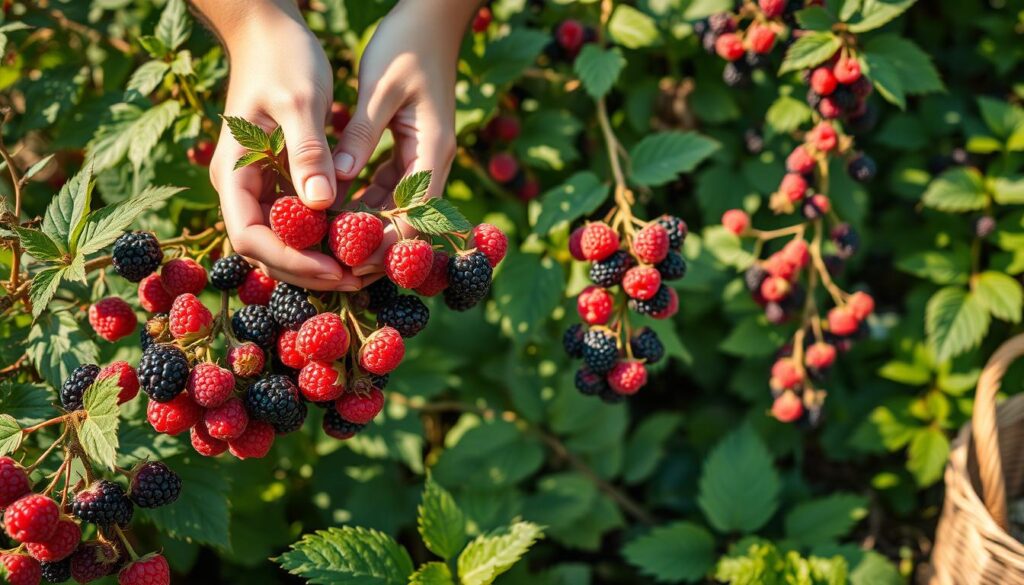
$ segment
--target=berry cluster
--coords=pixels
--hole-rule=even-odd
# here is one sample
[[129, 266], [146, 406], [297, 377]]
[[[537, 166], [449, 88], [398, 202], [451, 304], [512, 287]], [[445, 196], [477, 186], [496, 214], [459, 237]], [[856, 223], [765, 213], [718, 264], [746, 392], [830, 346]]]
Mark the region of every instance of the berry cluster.
[[573, 63], [585, 44], [597, 42], [598, 38], [597, 28], [573, 19], [568, 19], [561, 22], [553, 29], [551, 41], [545, 46], [544, 53], [551, 61], [555, 62], [559, 61]]
[[794, 14], [805, 6], [804, 0], [759, 0], [755, 2], [740, 2], [736, 11], [717, 13], [694, 24], [694, 31], [706, 51], [717, 55], [727, 62], [723, 71], [723, 80], [730, 88], [748, 84], [752, 71], [769, 66], [769, 56], [777, 44], [778, 38], [786, 38], [795, 22]]

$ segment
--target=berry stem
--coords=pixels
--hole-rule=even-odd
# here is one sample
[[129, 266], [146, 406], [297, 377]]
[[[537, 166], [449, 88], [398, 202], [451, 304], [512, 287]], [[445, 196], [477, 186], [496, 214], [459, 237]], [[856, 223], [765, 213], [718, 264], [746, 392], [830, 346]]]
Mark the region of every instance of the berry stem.
[[60, 435], [39, 457], [33, 464], [26, 468], [26, 472], [30, 473], [36, 469], [58, 446], [61, 446], [68, 433], [68, 429], [66, 426]]
[[47, 494], [51, 493], [56, 487], [63, 474], [66, 477], [71, 467], [71, 462], [74, 460], [70, 458], [66, 458], [62, 462], [57, 471], [53, 474], [53, 478], [46, 488], [44, 489], [42, 493]]
[[136, 561], [139, 558], [122, 530], [118, 525], [114, 524], [113, 529], [114, 532], [124, 545], [132, 561]]
[[[8, 151], [0, 132], [0, 155], [6, 164], [14, 191], [15, 200], [14, 217], [15, 223], [20, 224], [22, 201], [22, 180], [19, 176], [17, 165]], [[16, 239], [12, 244], [12, 259], [11, 272], [8, 289], [12, 291], [17, 290], [19, 286], [20, 260], [21, 253], [20, 240]], [[1, 117], [0, 122], [0, 131], [13, 114], [8, 106], [0, 110]]]
[[70, 415], [62, 415], [57, 417], [56, 417], [26, 428], [22, 430], [23, 434], [27, 435], [44, 428], [65, 422]]

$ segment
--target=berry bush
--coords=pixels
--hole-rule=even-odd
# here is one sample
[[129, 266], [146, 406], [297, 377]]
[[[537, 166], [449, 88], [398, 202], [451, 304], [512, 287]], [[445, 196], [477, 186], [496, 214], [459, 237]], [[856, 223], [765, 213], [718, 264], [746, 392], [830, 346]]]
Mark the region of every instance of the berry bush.
[[[480, 7], [463, 40], [456, 91], [457, 152], [441, 198], [427, 198], [430, 170], [403, 177], [385, 209], [310, 210], [293, 194], [283, 132], [223, 114], [227, 63], [223, 50], [180, 0], [7, 2], [0, 32], [0, 573], [12, 585], [47, 583], [356, 583], [403, 584], [774, 583], [880, 585], [925, 582], [951, 437], [971, 416], [973, 386], [991, 349], [1020, 329], [1024, 299], [1024, 116], [1018, 3], [893, 0], [609, 0], [568, 1], [496, 0]], [[222, 125], [245, 150], [235, 167], [257, 166], [274, 181], [265, 221], [285, 246], [322, 251], [346, 267], [382, 252], [386, 275], [356, 293], [322, 292], [276, 281], [231, 248], [208, 169]], [[353, 74], [371, 32], [393, 3], [376, 0], [309, 0], [299, 4], [336, 72], [333, 108], [323, 131], [333, 145], [349, 120], [358, 89]], [[392, 145], [388, 136], [354, 189], [364, 187]], [[397, 243], [383, 243], [390, 223], [411, 227]], [[1003, 389], [1018, 392], [1024, 372], [1011, 367]]]

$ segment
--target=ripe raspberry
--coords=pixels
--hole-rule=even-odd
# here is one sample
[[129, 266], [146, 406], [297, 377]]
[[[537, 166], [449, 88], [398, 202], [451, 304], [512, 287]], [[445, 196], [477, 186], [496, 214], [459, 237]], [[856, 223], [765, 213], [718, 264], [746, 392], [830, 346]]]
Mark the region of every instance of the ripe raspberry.
[[210, 281], [214, 288], [223, 291], [232, 290], [241, 286], [253, 268], [243, 257], [237, 254], [233, 254], [219, 259], [213, 264], [210, 274]]
[[49, 540], [56, 532], [60, 514], [57, 504], [50, 498], [40, 494], [29, 494], [22, 497], [6, 508], [3, 518], [7, 534], [14, 540], [24, 543], [43, 543]]
[[663, 289], [667, 298], [663, 308], [658, 303], [651, 307], [654, 311], [649, 314], [652, 318], [660, 320], [671, 318], [678, 312], [679, 306], [679, 300], [677, 292], [674, 289], [663, 286], [652, 302], [658, 302]]
[[738, 209], [731, 209], [724, 213], [721, 221], [723, 226], [729, 231], [737, 235], [742, 235], [750, 227], [750, 219], [746, 212]]
[[263, 351], [257, 344], [250, 342], [245, 342], [240, 345], [232, 347], [228, 350], [227, 360], [234, 374], [240, 377], [250, 377], [258, 375], [263, 369], [265, 364], [265, 356]]
[[143, 309], [152, 313], [165, 313], [169, 311], [173, 302], [174, 298], [167, 290], [163, 283], [162, 276], [157, 273], [148, 275], [139, 282], [138, 293], [139, 302]]
[[29, 478], [23, 467], [10, 457], [0, 457], [0, 509], [6, 508], [21, 497], [29, 493], [31, 486]]
[[862, 74], [859, 62], [856, 58], [841, 57], [833, 68], [833, 74], [838, 82], [844, 84], [853, 84], [861, 78]]
[[540, 193], [541, 186], [537, 179], [526, 175], [516, 193], [516, 194], [519, 199], [524, 202], [528, 202], [536, 198]]
[[424, 240], [414, 239], [403, 239], [388, 248], [385, 257], [385, 270], [388, 277], [397, 285], [402, 288], [412, 289], [422, 284], [430, 273], [433, 261], [433, 250], [430, 244]]
[[786, 298], [790, 293], [792, 288], [788, 280], [777, 276], [771, 276], [762, 283], [760, 290], [761, 297], [765, 300], [771, 302], [777, 302]]
[[666, 309], [670, 305], [671, 299], [671, 295], [675, 291], [662, 284], [657, 290], [654, 296], [646, 300], [642, 300], [634, 298], [629, 298], [627, 302], [628, 307], [635, 312], [645, 315], [654, 315]]
[[678, 217], [666, 214], [658, 218], [657, 223], [661, 225], [666, 231], [669, 237], [669, 248], [675, 250], [680, 249], [683, 244], [688, 233], [688, 227], [685, 221]]
[[112, 263], [116, 272], [130, 282], [138, 282], [155, 271], [163, 260], [163, 252], [157, 239], [149, 232], [138, 231], [123, 234], [115, 241], [112, 251]]
[[665, 259], [658, 263], [655, 267], [660, 274], [663, 281], [671, 281], [680, 279], [686, 276], [687, 268], [687, 263], [680, 253], [671, 249]]
[[154, 400], [150, 400], [147, 405], [147, 419], [153, 428], [159, 433], [175, 436], [185, 431], [199, 422], [203, 415], [203, 408], [194, 402], [188, 393], [180, 393], [173, 399], [167, 402], [158, 402]]
[[118, 397], [118, 404], [122, 404], [133, 399], [138, 393], [140, 387], [140, 383], [135, 370], [125, 361], [116, 361], [101, 369], [96, 377], [97, 380], [113, 377], [117, 379], [120, 390]]
[[667, 256], [670, 246], [670, 239], [668, 231], [659, 223], [655, 222], [648, 224], [638, 231], [633, 241], [633, 253], [641, 263], [654, 264], [662, 261]]
[[588, 258], [584, 256], [582, 248], [582, 236], [587, 226], [580, 226], [571, 232], [568, 243], [568, 248], [570, 253], [573, 258], [579, 261], [584, 261]]
[[818, 67], [812, 73], [810, 79], [810, 86], [815, 93], [821, 96], [828, 96], [834, 92], [838, 84], [836, 77], [830, 69], [826, 67]]
[[307, 408], [300, 395], [299, 389], [291, 379], [286, 376], [277, 374], [267, 376], [259, 380], [249, 388], [245, 396], [245, 406], [252, 420], [266, 422], [272, 425], [276, 431], [283, 434], [292, 432], [300, 428], [307, 415]]
[[341, 358], [349, 348], [349, 336], [344, 322], [340, 316], [334, 313], [321, 313], [304, 322], [298, 331], [295, 343], [296, 350], [308, 359], [329, 361]]
[[71, 562], [69, 558], [62, 561], [50, 563], [41, 563], [41, 578], [47, 583], [57, 584], [64, 583], [72, 578], [71, 569]]
[[28, 543], [25, 550], [35, 559], [41, 562], [56, 562], [66, 559], [75, 551], [82, 537], [82, 532], [78, 524], [68, 518], [64, 518], [58, 521], [57, 527], [52, 536], [44, 542], [38, 543]]
[[877, 172], [877, 167], [875, 161], [869, 156], [862, 154], [851, 160], [848, 165], [847, 170], [851, 178], [861, 183], [870, 182], [875, 176]]
[[749, 45], [751, 51], [757, 54], [766, 54], [772, 51], [776, 38], [776, 33], [770, 26], [755, 24], [748, 28], [746, 35], [746, 39]]
[[116, 341], [132, 333], [137, 325], [138, 320], [130, 305], [119, 297], [107, 297], [91, 305], [88, 312], [89, 323], [100, 337], [110, 342]]
[[607, 375], [609, 386], [617, 393], [623, 395], [630, 395], [634, 394], [647, 383], [647, 373], [646, 369], [642, 363], [638, 361], [619, 361]]
[[726, 33], [719, 36], [715, 42], [715, 52], [722, 58], [728, 61], [736, 61], [744, 56], [744, 49], [742, 40], [739, 35], [732, 33]]
[[233, 332], [238, 339], [255, 343], [267, 352], [272, 347], [276, 340], [278, 325], [269, 307], [265, 305], [254, 305], [245, 305], [233, 314], [231, 322]]
[[378, 388], [371, 388], [368, 393], [351, 392], [345, 393], [336, 401], [335, 408], [342, 418], [356, 424], [366, 424], [372, 421], [382, 409], [384, 404], [384, 395]]
[[836, 336], [843, 337], [854, 335], [859, 330], [859, 321], [850, 307], [835, 307], [828, 312], [828, 319], [829, 331]]
[[325, 410], [322, 426], [323, 430], [327, 435], [339, 440], [347, 440], [362, 430], [366, 426], [348, 421], [341, 417], [331, 402], [331, 406]]
[[837, 146], [838, 138], [835, 128], [828, 122], [821, 122], [806, 134], [806, 141], [814, 147], [817, 151], [826, 152], [833, 150]]
[[446, 305], [453, 310], [460, 311], [468, 310], [483, 300], [490, 288], [493, 270], [487, 258], [482, 252], [477, 251], [467, 254], [459, 254], [449, 259], [448, 272], [449, 287], [444, 290], [444, 297]]
[[411, 295], [399, 295], [396, 299], [384, 306], [377, 314], [377, 327], [389, 326], [399, 331], [403, 338], [410, 338], [415, 336], [425, 328], [429, 320], [430, 313], [428, 308], [418, 297]]
[[488, 162], [488, 171], [492, 179], [498, 183], [505, 184], [512, 182], [519, 173], [519, 163], [513, 155], [504, 152], [500, 152], [491, 156]]
[[496, 267], [506, 255], [508, 244], [508, 239], [505, 233], [500, 229], [492, 224], [482, 223], [473, 228], [469, 245], [474, 247], [485, 255], [488, 259], [492, 267]]
[[790, 154], [786, 160], [786, 170], [790, 173], [794, 173], [800, 175], [804, 175], [813, 171], [816, 163], [813, 157], [804, 145], [798, 145]]
[[610, 293], [603, 288], [596, 286], [588, 286], [579, 295], [577, 301], [577, 309], [581, 319], [586, 323], [592, 325], [602, 325], [607, 323], [610, 318], [614, 308], [614, 299]]
[[823, 342], [816, 342], [807, 349], [805, 355], [805, 363], [808, 368], [819, 371], [827, 369], [834, 363], [836, 356], [836, 349], [833, 345]]
[[99, 366], [92, 364], [84, 364], [75, 369], [71, 374], [63, 383], [60, 392], [60, 401], [63, 408], [69, 412], [79, 410], [83, 408], [83, 397], [85, 392], [95, 381], [100, 371]]
[[490, 120], [485, 128], [483, 133], [486, 139], [504, 142], [511, 142], [520, 136], [521, 129], [519, 121], [514, 115], [498, 115]]
[[359, 364], [362, 369], [370, 373], [381, 375], [387, 374], [395, 369], [403, 359], [405, 352], [404, 342], [399, 332], [394, 328], [386, 326], [371, 333], [364, 343], [359, 352]]
[[791, 358], [781, 358], [774, 363], [771, 370], [771, 377], [770, 384], [772, 388], [778, 390], [795, 388], [804, 382], [804, 376], [798, 364]]
[[334, 135], [340, 137], [343, 131], [351, 119], [351, 114], [346, 104], [337, 102], [333, 102], [331, 108], [331, 130]]
[[173, 345], [155, 344], [145, 351], [139, 365], [138, 374], [141, 388], [153, 401], [164, 402], [172, 400], [185, 388], [189, 373], [189, 367], [187, 357], [181, 349]]
[[190, 437], [191, 443], [195, 451], [201, 455], [207, 457], [214, 457], [223, 453], [228, 450], [228, 442], [217, 439], [211, 436], [207, 430], [206, 425], [202, 424], [197, 424], [190, 429]]
[[363, 263], [380, 245], [383, 239], [384, 225], [377, 216], [364, 212], [352, 212], [346, 211], [337, 216], [331, 223], [329, 233], [329, 247], [337, 259], [342, 263], [348, 266], [355, 266]]
[[104, 577], [116, 570], [123, 556], [113, 545], [97, 541], [89, 541], [81, 544], [71, 558], [71, 575], [77, 583], [87, 583]]
[[212, 438], [224, 441], [236, 438], [243, 433], [248, 423], [248, 414], [241, 399], [232, 396], [220, 406], [206, 410], [203, 416], [203, 423], [195, 426], [203, 427]]
[[808, 188], [807, 182], [802, 175], [791, 173], [787, 173], [783, 178], [780, 184], [778, 191], [786, 196], [789, 201], [794, 203], [803, 199]]
[[269, 215], [270, 226], [274, 232], [287, 246], [297, 249], [302, 250], [318, 244], [327, 232], [328, 225], [326, 211], [309, 209], [298, 196], [285, 196], [276, 200], [272, 206]]
[[595, 284], [606, 288], [620, 284], [627, 270], [636, 265], [633, 257], [623, 250], [617, 250], [613, 254], [602, 260], [596, 261], [591, 264], [589, 271], [589, 277]]
[[580, 243], [583, 254], [586, 259], [592, 261], [603, 260], [607, 258], [619, 249], [620, 242], [617, 234], [613, 229], [603, 222], [595, 222], [587, 225], [584, 230]]
[[627, 295], [634, 299], [643, 300], [648, 300], [654, 297], [657, 293], [661, 285], [661, 276], [657, 269], [649, 266], [637, 266], [629, 269], [623, 277], [622, 286]]
[[199, 405], [205, 408], [214, 408], [221, 405], [233, 395], [235, 383], [234, 377], [230, 371], [212, 363], [205, 362], [196, 365], [189, 374], [186, 388], [193, 400]]
[[[818, 111], [825, 120], [830, 120], [839, 118], [842, 114], [842, 108], [837, 100], [833, 97], [829, 96], [821, 99], [817, 107]], [[838, 91], [834, 94], [834, 95], [838, 95]]]
[[298, 330], [303, 323], [318, 313], [316, 308], [309, 300], [309, 293], [305, 289], [286, 283], [279, 283], [275, 288], [271, 296], [269, 307], [274, 319], [282, 329]]
[[10, 585], [38, 585], [42, 576], [41, 566], [38, 561], [28, 556], [22, 554], [0, 553], [0, 564], [5, 570], [6, 583]]
[[394, 300], [398, 295], [398, 290], [395, 284], [391, 280], [384, 278], [380, 278], [372, 283], [365, 289], [368, 295], [367, 310], [374, 313], [378, 312], [385, 306]]
[[262, 458], [268, 454], [275, 438], [274, 428], [269, 424], [264, 422], [251, 420], [243, 434], [237, 438], [228, 442], [228, 447], [232, 455], [239, 459]]
[[247, 274], [244, 279], [238, 290], [239, 299], [246, 305], [266, 305], [270, 302], [271, 295], [277, 283], [277, 281], [269, 277], [261, 269], [254, 269]]
[[563, 335], [562, 342], [563, 348], [568, 356], [572, 358], [578, 359], [583, 357], [583, 351], [584, 345], [583, 341], [585, 330], [582, 324], [576, 323], [567, 328]]
[[786, 391], [776, 397], [771, 408], [771, 415], [781, 422], [786, 423], [793, 422], [801, 418], [804, 412], [802, 400], [794, 392]]
[[589, 396], [597, 396], [610, 391], [606, 377], [594, 372], [587, 366], [583, 365], [576, 371], [574, 379], [574, 385], [581, 394]]
[[847, 306], [856, 320], [861, 321], [866, 319], [870, 314], [874, 312], [875, 304], [873, 297], [865, 292], [859, 291], [852, 294], [847, 301]]
[[488, 7], [484, 6], [479, 8], [472, 22], [472, 29], [474, 33], [481, 33], [485, 32], [492, 20], [492, 12]]
[[586, 39], [586, 28], [580, 21], [572, 19], [568, 19], [559, 24], [555, 32], [555, 37], [558, 44], [569, 53], [573, 55], [579, 51]]
[[345, 374], [344, 369], [339, 363], [331, 361], [319, 361], [313, 360], [306, 364], [299, 373], [298, 382], [299, 389], [304, 397], [313, 402], [321, 402], [335, 400], [345, 392]]
[[187, 149], [187, 157], [190, 162], [195, 165], [207, 167], [211, 164], [213, 155], [215, 151], [215, 144], [209, 140], [199, 140], [192, 146]]
[[164, 265], [161, 271], [162, 281], [164, 286], [172, 298], [181, 294], [190, 293], [198, 295], [203, 291], [207, 282], [207, 275], [205, 269], [194, 260], [187, 258], [178, 258], [170, 261]]
[[642, 360], [648, 364], [656, 363], [661, 360], [665, 352], [664, 346], [655, 332], [647, 327], [643, 327], [635, 333], [630, 341], [630, 345], [634, 358]]
[[277, 356], [281, 363], [287, 367], [297, 370], [302, 368], [309, 360], [296, 349], [296, 340], [298, 336], [298, 331], [286, 330], [279, 335], [277, 339]]
[[449, 257], [447, 253], [441, 250], [434, 250], [432, 260], [430, 271], [425, 281], [413, 290], [419, 294], [425, 296], [435, 296], [443, 291], [448, 285], [448, 267]]
[[102, 526], [109, 526], [114, 524], [123, 525], [129, 523], [133, 515], [133, 504], [119, 484], [108, 480], [98, 480], [86, 489], [75, 494], [71, 506], [71, 513], [82, 521], [96, 524]]
[[786, 0], [758, 0], [759, 7], [766, 17], [771, 18], [775, 18], [782, 15], [786, 7]]
[[591, 329], [584, 334], [583, 343], [583, 355], [584, 363], [593, 371], [600, 374], [606, 373], [613, 368], [618, 358], [619, 353], [615, 337], [604, 329]]
[[143, 557], [125, 566], [118, 574], [118, 585], [170, 585], [170, 569], [167, 561], [162, 555], [154, 553]]
[[187, 343], [207, 336], [212, 328], [213, 317], [211, 312], [192, 293], [184, 293], [175, 298], [169, 316], [169, 323], [172, 336]]
[[799, 269], [807, 266], [811, 260], [808, 246], [806, 241], [802, 239], [793, 239], [787, 243], [779, 253], [779, 256], [786, 262]]
[[137, 505], [142, 508], [158, 508], [172, 503], [177, 500], [181, 492], [182, 481], [179, 475], [162, 462], [146, 462], [138, 466], [132, 473], [128, 497]]

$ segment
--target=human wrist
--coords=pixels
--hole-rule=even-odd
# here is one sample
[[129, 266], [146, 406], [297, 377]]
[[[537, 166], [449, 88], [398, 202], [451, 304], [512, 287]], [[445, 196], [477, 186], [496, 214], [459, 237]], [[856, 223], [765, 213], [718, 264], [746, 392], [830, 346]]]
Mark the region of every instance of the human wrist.
[[414, 19], [418, 22], [429, 22], [437, 40], [457, 49], [460, 45], [471, 18], [481, 3], [481, 0], [399, 0], [393, 10], [412, 13]]
[[232, 61], [257, 47], [291, 35], [309, 33], [296, 4], [293, 0], [208, 0], [204, 2], [195, 2], [200, 11], [217, 34]]

